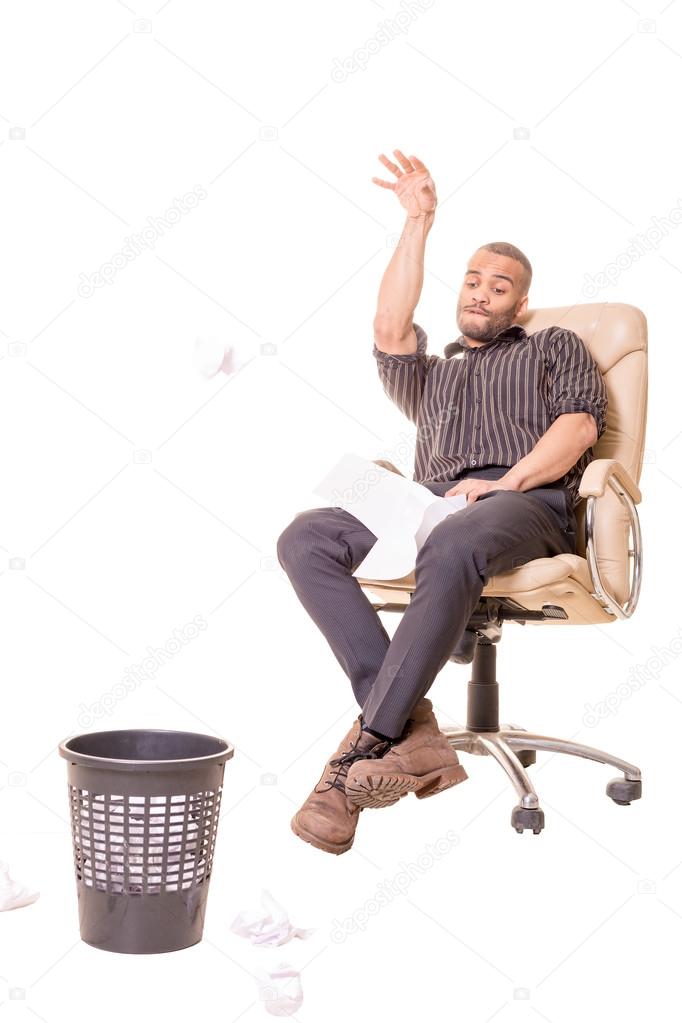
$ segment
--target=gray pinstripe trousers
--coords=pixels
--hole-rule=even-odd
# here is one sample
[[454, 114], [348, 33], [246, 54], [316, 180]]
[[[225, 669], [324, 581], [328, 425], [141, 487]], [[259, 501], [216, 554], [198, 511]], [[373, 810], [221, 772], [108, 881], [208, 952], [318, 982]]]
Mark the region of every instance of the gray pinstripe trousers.
[[[494, 490], [481, 495], [476, 501], [436, 525], [416, 555], [415, 589], [391, 640], [374, 608], [353, 573], [376, 541], [376, 536], [353, 514], [333, 506], [299, 511], [277, 540], [277, 556], [303, 606], [324, 635], [349, 680], [368, 727], [392, 737], [400, 736], [414, 706], [427, 692], [459, 640], [490, 576], [537, 558], [575, 552], [575, 516], [568, 502], [563, 506], [563, 491], [539, 489], [522, 492]], [[454, 485], [454, 480], [423, 484], [441, 496]]]

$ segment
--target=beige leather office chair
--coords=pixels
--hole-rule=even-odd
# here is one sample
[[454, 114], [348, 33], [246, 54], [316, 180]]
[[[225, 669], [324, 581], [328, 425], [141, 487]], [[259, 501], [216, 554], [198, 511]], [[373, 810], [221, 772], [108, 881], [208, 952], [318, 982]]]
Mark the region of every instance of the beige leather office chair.
[[[582, 476], [576, 513], [578, 525], [577, 555], [564, 554], [533, 560], [489, 579], [469, 624], [477, 639], [468, 691], [466, 728], [440, 727], [456, 751], [492, 756], [508, 775], [520, 798], [510, 821], [518, 833], [530, 828], [537, 835], [544, 826], [544, 814], [526, 768], [536, 761], [536, 750], [565, 753], [614, 766], [623, 774], [607, 783], [606, 794], [617, 803], [626, 805], [641, 796], [641, 773], [637, 767], [605, 752], [567, 740], [558, 739], [499, 724], [495, 650], [505, 620], [538, 625], [601, 625], [631, 617], [637, 603], [641, 580], [642, 546], [636, 505], [641, 501], [639, 482], [643, 458], [647, 403], [647, 322], [642, 312], [629, 304], [597, 303], [533, 310], [520, 321], [529, 333], [555, 324], [576, 331], [592, 353], [605, 379], [608, 395], [607, 428], [593, 449], [595, 457]], [[388, 581], [357, 578], [376, 610], [403, 612], [415, 588], [414, 571], [404, 578]], [[568, 655], [573, 637], [558, 637]], [[376, 458], [377, 463], [399, 473], [392, 463]]]

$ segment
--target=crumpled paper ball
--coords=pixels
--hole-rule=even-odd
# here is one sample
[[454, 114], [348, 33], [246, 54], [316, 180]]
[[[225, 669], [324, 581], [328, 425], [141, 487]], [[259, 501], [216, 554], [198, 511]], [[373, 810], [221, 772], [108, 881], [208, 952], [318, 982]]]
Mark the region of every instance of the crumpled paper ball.
[[11, 879], [8, 864], [0, 860], [0, 911], [10, 910], [23, 907], [36, 901], [39, 896], [39, 892]]
[[247, 346], [243, 344], [236, 345], [228, 343], [224, 337], [203, 335], [196, 338], [194, 350], [194, 365], [205, 378], [209, 379], [221, 372], [229, 375], [235, 372], [248, 362], [255, 353]]
[[286, 911], [274, 898], [268, 890], [261, 888], [261, 905], [259, 909], [241, 911], [235, 918], [230, 926], [231, 930], [238, 935], [249, 938], [254, 945], [274, 946], [280, 945], [295, 937], [306, 940], [316, 929], [304, 929], [292, 926]]
[[256, 968], [257, 981], [260, 998], [268, 1012], [275, 1016], [289, 1016], [299, 1009], [303, 1001], [303, 995], [299, 972], [290, 964], [285, 962], [281, 962], [273, 969]]
[[[239, 912], [229, 927], [234, 933], [250, 940], [252, 944], [264, 948], [278, 946], [296, 937], [304, 940], [314, 933], [315, 928], [305, 929], [293, 926], [284, 907], [276, 901], [269, 891], [263, 888], [260, 895], [261, 903], [259, 908]], [[291, 963], [281, 962], [275, 966], [256, 966], [255, 971], [260, 997], [269, 1013], [276, 1016], [289, 1016], [298, 1010], [304, 998], [299, 973]]]

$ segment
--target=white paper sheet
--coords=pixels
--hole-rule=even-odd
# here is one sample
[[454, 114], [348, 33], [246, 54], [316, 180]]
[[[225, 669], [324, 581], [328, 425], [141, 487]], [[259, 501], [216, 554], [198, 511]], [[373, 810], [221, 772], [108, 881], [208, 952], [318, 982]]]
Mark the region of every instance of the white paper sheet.
[[408, 575], [414, 568], [418, 551], [435, 525], [451, 514], [465, 507], [467, 503], [466, 495], [456, 495], [444, 498], [435, 495], [426, 487], [353, 453], [346, 453], [312, 492], [326, 499], [331, 506], [343, 508], [355, 516], [377, 536], [377, 540], [364, 560], [353, 572], [354, 576], [376, 579], [397, 579]]

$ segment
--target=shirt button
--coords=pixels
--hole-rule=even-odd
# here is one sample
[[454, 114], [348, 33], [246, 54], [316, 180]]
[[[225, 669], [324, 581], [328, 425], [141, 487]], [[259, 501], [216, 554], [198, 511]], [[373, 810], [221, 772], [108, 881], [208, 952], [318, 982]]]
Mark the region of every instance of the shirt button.
[[476, 465], [477, 463], [475, 459], [471, 459], [471, 465]]

